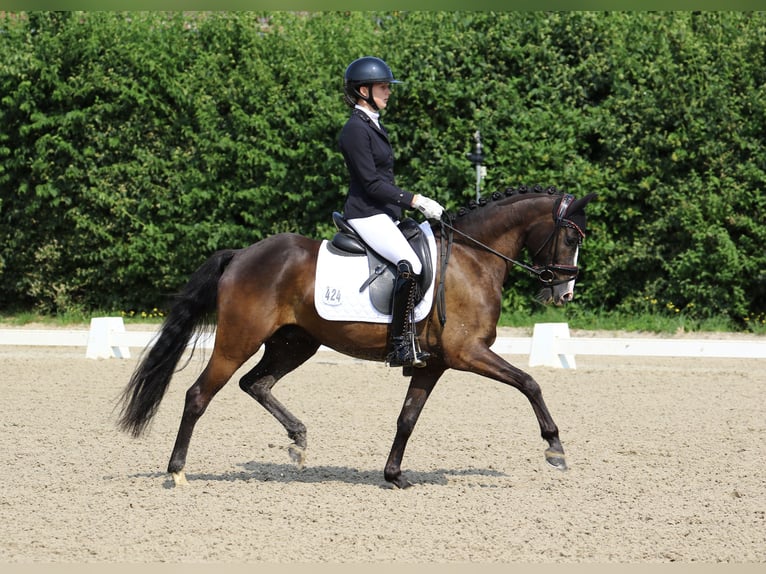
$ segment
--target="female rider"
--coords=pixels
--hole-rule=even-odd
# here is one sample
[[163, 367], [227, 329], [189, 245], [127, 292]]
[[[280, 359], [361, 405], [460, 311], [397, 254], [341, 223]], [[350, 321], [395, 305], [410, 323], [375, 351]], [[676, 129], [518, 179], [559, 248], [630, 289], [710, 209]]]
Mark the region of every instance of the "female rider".
[[417, 277], [422, 271], [422, 264], [398, 227], [403, 209], [416, 208], [428, 218], [440, 219], [443, 212], [442, 206], [433, 200], [397, 187], [394, 182], [394, 156], [387, 132], [380, 121], [380, 112], [386, 108], [393, 84], [402, 83], [395, 79], [389, 66], [382, 59], [367, 56], [357, 59], [349, 64], [344, 74], [344, 100], [353, 109], [340, 134], [339, 145], [349, 172], [350, 182], [343, 213], [348, 222], [370, 247], [397, 266], [397, 274], [394, 289], [389, 350], [386, 361], [391, 366], [406, 366], [424, 367], [429, 354], [416, 351], [410, 315], [414, 302]]

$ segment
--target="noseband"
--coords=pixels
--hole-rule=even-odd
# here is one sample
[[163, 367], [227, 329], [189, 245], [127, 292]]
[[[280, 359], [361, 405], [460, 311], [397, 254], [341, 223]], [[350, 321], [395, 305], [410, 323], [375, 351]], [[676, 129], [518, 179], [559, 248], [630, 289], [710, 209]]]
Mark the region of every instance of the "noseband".
[[[580, 245], [585, 235], [581, 228], [571, 220], [565, 217], [568, 207], [575, 198], [570, 194], [565, 194], [554, 210], [555, 227], [546, 240], [534, 253], [533, 260], [553, 239], [555, 241], [548, 264], [542, 265], [527, 264], [513, 259], [504, 255], [464, 233], [442, 219], [441, 224], [445, 227], [478, 245], [487, 251], [510, 263], [519, 267], [536, 276], [541, 283], [547, 287], [566, 283], [576, 278], [579, 272], [579, 268], [574, 266], [554, 264], [553, 260], [558, 248], [559, 235], [558, 231], [563, 227], [568, 227], [574, 229], [578, 232]], [[557, 275], [565, 278], [556, 279]]]

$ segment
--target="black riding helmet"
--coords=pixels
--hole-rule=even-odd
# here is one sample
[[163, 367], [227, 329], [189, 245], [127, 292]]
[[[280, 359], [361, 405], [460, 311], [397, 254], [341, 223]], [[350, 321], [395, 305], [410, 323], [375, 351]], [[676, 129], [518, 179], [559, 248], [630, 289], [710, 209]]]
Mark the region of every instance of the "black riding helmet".
[[[375, 83], [381, 83], [398, 84], [403, 82], [394, 79], [391, 69], [383, 60], [375, 57], [367, 56], [355, 60], [347, 66], [344, 76], [344, 100], [350, 107], [354, 107], [358, 99], [361, 98], [372, 106], [376, 111], [378, 108], [373, 99], [371, 86]], [[360, 93], [359, 88], [366, 85], [369, 86], [369, 96], [366, 98]]]

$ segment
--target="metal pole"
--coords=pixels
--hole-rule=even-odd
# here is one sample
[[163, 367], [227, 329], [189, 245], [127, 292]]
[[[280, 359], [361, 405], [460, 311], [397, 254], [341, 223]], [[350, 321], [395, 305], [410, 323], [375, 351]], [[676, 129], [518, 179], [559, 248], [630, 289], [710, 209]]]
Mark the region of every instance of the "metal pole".
[[482, 163], [485, 156], [483, 155], [480, 131], [478, 128], [474, 134], [475, 146], [475, 152], [467, 154], [467, 157], [475, 167], [476, 171], [476, 200], [479, 201], [481, 196], [481, 183], [482, 179], [486, 174], [486, 168], [483, 167]]

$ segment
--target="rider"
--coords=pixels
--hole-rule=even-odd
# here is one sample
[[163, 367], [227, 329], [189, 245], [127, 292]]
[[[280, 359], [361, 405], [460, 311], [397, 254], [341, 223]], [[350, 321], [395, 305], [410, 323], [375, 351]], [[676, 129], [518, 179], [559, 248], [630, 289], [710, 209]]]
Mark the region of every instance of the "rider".
[[389, 351], [386, 361], [390, 366], [407, 366], [424, 367], [429, 354], [417, 351], [414, 345], [410, 315], [414, 305], [417, 277], [422, 271], [421, 262], [397, 226], [405, 208], [418, 208], [428, 219], [440, 219], [444, 208], [436, 201], [400, 188], [394, 184], [394, 156], [387, 132], [380, 122], [380, 112], [386, 108], [392, 84], [402, 83], [395, 79], [389, 66], [382, 59], [367, 56], [357, 59], [349, 64], [344, 75], [344, 101], [353, 109], [340, 134], [339, 145], [350, 175], [350, 183], [343, 213], [351, 226], [373, 250], [396, 265], [397, 273], [394, 289]]

